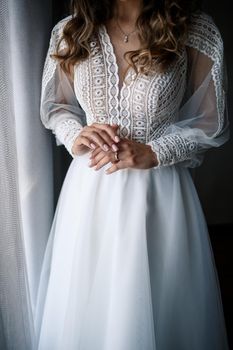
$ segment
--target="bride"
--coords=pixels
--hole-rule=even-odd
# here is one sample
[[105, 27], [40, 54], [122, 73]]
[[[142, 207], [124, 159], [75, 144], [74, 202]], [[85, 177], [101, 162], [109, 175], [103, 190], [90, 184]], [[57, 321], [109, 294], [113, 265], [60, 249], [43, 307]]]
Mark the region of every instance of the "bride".
[[219, 283], [205, 219], [189, 170], [201, 164], [208, 148], [221, 146], [229, 138], [225, 104], [225, 83], [222, 38], [212, 18], [200, 11], [196, 1], [168, 0], [73, 0], [70, 15], [58, 22], [52, 30], [49, 48], [44, 67], [41, 101], [41, 118], [43, 125], [54, 133], [58, 145], [63, 144], [73, 158], [61, 190], [43, 261], [35, 313], [35, 350], [225, 350], [228, 346]]

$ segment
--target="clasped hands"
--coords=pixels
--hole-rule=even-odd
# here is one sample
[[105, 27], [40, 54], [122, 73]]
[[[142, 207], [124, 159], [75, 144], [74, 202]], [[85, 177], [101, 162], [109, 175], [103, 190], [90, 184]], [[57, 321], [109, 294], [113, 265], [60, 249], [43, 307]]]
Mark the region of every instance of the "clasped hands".
[[[108, 163], [112, 164], [105, 172], [106, 174], [110, 174], [118, 170], [128, 168], [143, 169], [147, 169], [158, 165], [158, 161], [155, 152], [153, 152], [150, 146], [136, 141], [125, 138], [120, 138], [117, 134], [118, 125], [114, 125], [97, 123], [92, 123], [94, 124], [84, 126], [79, 135], [76, 139], [72, 148], [72, 153], [75, 155], [80, 155], [91, 150], [90, 155], [90, 160], [89, 167], [96, 167], [93, 169], [98, 170]], [[118, 162], [115, 161], [114, 152], [118, 151]]]

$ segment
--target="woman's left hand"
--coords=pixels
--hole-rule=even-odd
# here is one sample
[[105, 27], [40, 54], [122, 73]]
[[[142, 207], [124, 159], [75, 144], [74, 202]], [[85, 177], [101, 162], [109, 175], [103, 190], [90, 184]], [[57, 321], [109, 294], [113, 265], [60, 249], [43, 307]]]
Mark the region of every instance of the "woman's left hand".
[[110, 174], [118, 170], [126, 168], [144, 169], [148, 169], [157, 166], [158, 164], [157, 156], [150, 146], [145, 144], [141, 143], [126, 138], [122, 138], [118, 144], [118, 157], [119, 161], [115, 162], [114, 152], [111, 150], [107, 152], [103, 150], [99, 147], [92, 151], [90, 159], [91, 161], [89, 166], [92, 167], [96, 166], [94, 170], [98, 170], [110, 162], [114, 163], [106, 170], [106, 174]]

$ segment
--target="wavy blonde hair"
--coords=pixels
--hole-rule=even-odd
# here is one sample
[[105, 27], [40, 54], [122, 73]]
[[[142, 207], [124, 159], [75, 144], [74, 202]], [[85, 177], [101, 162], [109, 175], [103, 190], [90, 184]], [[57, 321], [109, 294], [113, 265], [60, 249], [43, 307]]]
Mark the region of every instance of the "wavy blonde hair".
[[[134, 68], [136, 72], [146, 73], [153, 69], [161, 71], [165, 71], [168, 67], [179, 55], [180, 51], [184, 44], [187, 36], [191, 15], [200, 9], [200, 1], [196, 0], [143, 0], [143, 8], [141, 13], [136, 22], [136, 25], [142, 45], [140, 50], [131, 51], [125, 52], [124, 57], [130, 66]], [[70, 6], [71, 19], [66, 24], [63, 30], [63, 34], [58, 44], [56, 52], [50, 56], [56, 59], [58, 59], [63, 70], [70, 73], [70, 67], [88, 58], [90, 54], [90, 41], [93, 33], [97, 31], [99, 26], [113, 17], [113, 12], [115, 1], [109, 0], [72, 0]], [[65, 52], [59, 53], [60, 44], [63, 39], [67, 44], [67, 48]]]

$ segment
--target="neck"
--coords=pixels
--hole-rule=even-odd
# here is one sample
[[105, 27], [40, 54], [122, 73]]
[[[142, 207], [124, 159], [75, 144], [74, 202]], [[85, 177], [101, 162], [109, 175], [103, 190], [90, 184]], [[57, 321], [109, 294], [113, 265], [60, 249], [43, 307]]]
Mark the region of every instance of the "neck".
[[118, 20], [122, 23], [135, 23], [141, 11], [142, 5], [142, 0], [116, 0], [116, 4], [114, 10], [114, 17], [119, 19]]

